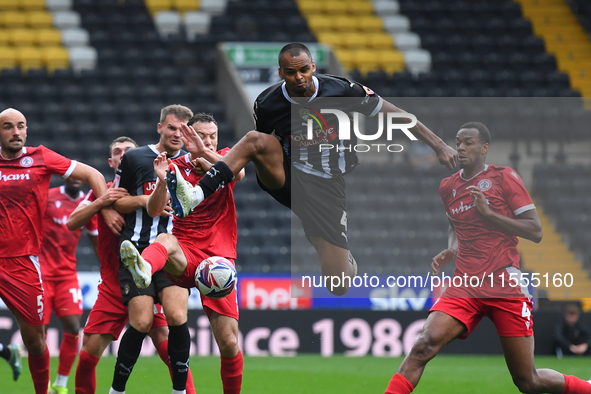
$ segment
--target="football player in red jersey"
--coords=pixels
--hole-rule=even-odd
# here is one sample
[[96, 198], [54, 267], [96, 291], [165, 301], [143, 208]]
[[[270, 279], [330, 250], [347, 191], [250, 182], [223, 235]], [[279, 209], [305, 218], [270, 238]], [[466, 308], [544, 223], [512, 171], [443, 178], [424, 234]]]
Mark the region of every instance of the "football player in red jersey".
[[[67, 384], [70, 371], [78, 353], [79, 345], [80, 317], [83, 311], [82, 301], [82, 294], [78, 281], [76, 269], [76, 249], [82, 233], [82, 229], [72, 232], [67, 229], [67, 219], [85, 196], [81, 189], [81, 182], [74, 179], [68, 178], [62, 186], [50, 189], [48, 196], [47, 207], [43, 221], [43, 242], [39, 258], [42, 276], [44, 280], [45, 302], [44, 323], [48, 325], [53, 311], [62, 323], [64, 331], [60, 347], [58, 370], [57, 377], [50, 390], [50, 394], [67, 394]], [[97, 240], [97, 220], [95, 218], [86, 224], [86, 230], [98, 257]]]
[[456, 135], [456, 143], [461, 171], [442, 181], [439, 190], [451, 225], [448, 247], [432, 259], [433, 274], [437, 275], [443, 266], [456, 259], [454, 278], [472, 277], [485, 278], [482, 282], [451, 281], [439, 300], [432, 307], [419, 338], [389, 383], [386, 394], [410, 394], [417, 385], [427, 363], [448, 343], [457, 338], [464, 339], [470, 334], [483, 317], [487, 316], [495, 325], [513, 382], [522, 393], [591, 394], [591, 383], [550, 369], [536, 369], [534, 361], [534, 345], [531, 295], [526, 287], [512, 281], [511, 276], [520, 276], [517, 236], [539, 243], [542, 238], [542, 226], [534, 205], [519, 175], [511, 168], [484, 164], [491, 140], [490, 133], [482, 123], [471, 122], [463, 125]]
[[[46, 346], [43, 325], [44, 321], [44, 293], [38, 259], [42, 240], [42, 221], [46, 208], [50, 179], [53, 174], [59, 175], [65, 178], [71, 177], [89, 183], [99, 196], [103, 195], [107, 189], [104, 178], [97, 170], [84, 164], [66, 158], [43, 146], [35, 147], [25, 147], [27, 132], [26, 117], [16, 109], [9, 108], [0, 113], [0, 257], [0, 296], [14, 315], [18, 323], [24, 344], [29, 353], [29, 366], [36, 394], [46, 394], [49, 386], [49, 353]], [[114, 229], [114, 224], [109, 217], [110, 222]]]
[[[234, 181], [217, 190], [215, 197], [206, 201], [185, 218], [174, 217], [172, 234], [161, 233], [153, 243], [140, 254], [131, 242], [124, 242], [121, 246], [121, 259], [139, 283], [151, 277], [151, 273], [164, 269], [171, 281], [179, 286], [189, 288], [195, 287], [195, 273], [198, 266], [204, 259], [213, 256], [222, 256], [233, 262], [236, 257], [237, 227], [233, 190], [236, 182], [244, 177], [244, 169], [237, 174]], [[229, 296], [219, 299], [211, 299], [200, 294], [203, 306], [208, 316], [221, 356], [221, 375], [224, 394], [239, 394], [241, 389], [243, 365], [243, 358], [238, 345], [238, 307], [235, 289]], [[176, 176], [185, 179], [195, 186], [211, 165], [228, 152], [228, 148], [217, 151], [218, 130], [216, 120], [210, 115], [198, 112], [188, 123], [197, 134], [205, 152], [202, 157], [195, 157], [190, 153], [173, 160]], [[154, 162], [154, 169], [159, 179], [155, 189], [148, 199], [147, 206], [148, 213], [152, 216], [157, 216], [165, 207], [169, 199], [165, 179], [168, 163], [165, 155], [161, 154]], [[189, 143], [186, 148], [190, 152], [194, 152], [196, 148]]]
[[[90, 313], [84, 330], [83, 343], [76, 372], [76, 394], [94, 394], [96, 390], [96, 367], [104, 351], [111, 342], [118, 338], [129, 319], [128, 309], [123, 303], [119, 282], [118, 272], [120, 263], [118, 253], [119, 237], [108, 230], [103, 220], [99, 219], [98, 223], [99, 229], [98, 240], [101, 265], [101, 282], [98, 287], [98, 297]], [[116, 200], [129, 194], [124, 188], [114, 188], [110, 182], [109, 188], [102, 198], [96, 198], [92, 190], [88, 193], [87, 197], [70, 216], [67, 224], [69, 229], [76, 230], [83, 226], [94, 217], [100, 211], [104, 209], [112, 209], [111, 204]], [[166, 319], [163, 314], [161, 305], [157, 305], [152, 325], [148, 333], [152, 340], [162, 360], [170, 367], [170, 361], [168, 357], [168, 331]], [[127, 151], [138, 146], [132, 138], [122, 136], [114, 140], [110, 145], [110, 153], [109, 164], [116, 172], [123, 154]], [[196, 394], [190, 370], [187, 382], [187, 394]], [[122, 223], [124, 218], [120, 216]]]

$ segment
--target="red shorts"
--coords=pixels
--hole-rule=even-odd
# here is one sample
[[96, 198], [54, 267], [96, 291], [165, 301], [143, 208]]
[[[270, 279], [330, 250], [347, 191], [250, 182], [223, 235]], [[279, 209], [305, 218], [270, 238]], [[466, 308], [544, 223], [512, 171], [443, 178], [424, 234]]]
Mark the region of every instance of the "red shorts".
[[47, 280], [43, 281], [43, 286], [45, 293], [44, 302], [45, 306], [44, 317], [44, 324], [49, 324], [52, 311], [55, 311], [55, 315], [59, 318], [69, 315], [82, 315], [83, 311], [83, 305], [82, 294], [77, 277], [73, 277], [68, 279], [56, 281], [52, 280]]
[[41, 281], [41, 276], [39, 262], [37, 256], [18, 256], [20, 257], [0, 258], [0, 296], [10, 310], [14, 313], [18, 313], [26, 323], [32, 326], [39, 326], [43, 325], [44, 312], [44, 292]]
[[[164, 270], [171, 281], [178, 286], [188, 288], [192, 288], [196, 287], [195, 280], [195, 275], [197, 268], [201, 262], [211, 256], [206, 254], [202, 251], [196, 248], [191, 248], [179, 242], [187, 260], [187, 268], [183, 274], [178, 276], [173, 276]], [[231, 317], [237, 320], [239, 319], [237, 296], [236, 288], [226, 297], [219, 299], [214, 299], [204, 296], [200, 293], [201, 303], [209, 319], [211, 312], [214, 311], [225, 316]], [[228, 259], [233, 264], [234, 260]]]
[[486, 316], [493, 322], [496, 328], [498, 335], [504, 337], [523, 337], [533, 335], [532, 302], [527, 298], [444, 298], [442, 297], [433, 305], [429, 312], [438, 311], [445, 313], [455, 318], [461, 322], [466, 326], [467, 332], [460, 337], [460, 339], [466, 339], [470, 333], [474, 330], [482, 318]]
[[[99, 291], [97, 299], [89, 315], [84, 329], [84, 333], [89, 334], [111, 334], [115, 340], [118, 339], [121, 332], [129, 320], [128, 309], [122, 302], [121, 294], [112, 294], [106, 291], [101, 291], [99, 286]], [[166, 319], [162, 311], [162, 307], [156, 303], [154, 318], [151, 328], [167, 326]]]

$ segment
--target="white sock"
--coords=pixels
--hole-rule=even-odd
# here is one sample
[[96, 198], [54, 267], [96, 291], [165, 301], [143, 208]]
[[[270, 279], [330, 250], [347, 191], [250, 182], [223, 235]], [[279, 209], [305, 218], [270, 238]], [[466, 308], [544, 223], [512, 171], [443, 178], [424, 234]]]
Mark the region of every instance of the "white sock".
[[109, 394], [125, 394], [125, 391], [122, 392], [115, 390], [111, 387], [109, 391]]
[[177, 390], [173, 389], [172, 392], [172, 394], [186, 394], [186, 390]]
[[69, 376], [66, 376], [58, 374], [57, 375], [55, 382], [55, 386], [66, 387], [67, 387], [68, 380]]
[[192, 204], [191, 209], [193, 209], [204, 200], [204, 195], [203, 191], [199, 185], [197, 185], [193, 188], [192, 193]]
[[0, 352], [3, 351], [4, 347], [4, 346], [1, 342], [0, 344]]

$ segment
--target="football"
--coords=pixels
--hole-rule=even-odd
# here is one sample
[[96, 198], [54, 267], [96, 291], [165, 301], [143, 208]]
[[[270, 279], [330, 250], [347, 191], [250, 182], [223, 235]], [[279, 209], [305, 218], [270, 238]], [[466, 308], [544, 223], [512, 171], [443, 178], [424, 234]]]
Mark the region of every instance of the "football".
[[195, 274], [195, 281], [197, 289], [205, 296], [215, 299], [223, 298], [230, 294], [236, 286], [237, 276], [235, 269], [232, 263], [225, 258], [217, 256], [212, 256], [202, 261], [198, 267]]

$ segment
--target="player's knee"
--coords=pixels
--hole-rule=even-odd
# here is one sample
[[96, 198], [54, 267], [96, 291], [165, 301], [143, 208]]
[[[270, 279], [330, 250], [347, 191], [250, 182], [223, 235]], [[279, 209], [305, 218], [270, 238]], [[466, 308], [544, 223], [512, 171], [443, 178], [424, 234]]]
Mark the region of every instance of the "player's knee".
[[34, 356], [41, 356], [45, 352], [46, 346], [45, 340], [43, 335], [36, 335], [34, 336], [23, 337], [23, 343], [25, 347], [30, 354]]
[[79, 335], [80, 331], [80, 325], [81, 324], [72, 322], [66, 325], [65, 323], [63, 328], [64, 330], [64, 332], [73, 335]]
[[147, 333], [149, 331], [152, 324], [153, 320], [151, 316], [141, 316], [139, 317], [135, 317], [133, 322], [130, 323], [132, 327], [136, 329], [138, 331], [143, 333]]
[[187, 322], [187, 317], [186, 313], [181, 310], [176, 309], [172, 311], [165, 311], [166, 319], [167, 322], [169, 326], [178, 326], [183, 324]]
[[172, 243], [174, 236], [171, 234], [166, 233], [162, 233], [157, 236], [156, 241], [157, 242], [164, 246], [167, 250], [169, 250]]
[[432, 359], [437, 353], [437, 349], [436, 342], [432, 335], [427, 332], [423, 332], [413, 347], [410, 354], [413, 357], [425, 363]]
[[517, 376], [512, 378], [515, 385], [521, 393], [528, 394], [535, 394], [544, 392], [546, 391], [540, 391], [537, 384], [536, 379], [532, 376]]
[[244, 139], [244, 143], [250, 148], [251, 154], [255, 154], [261, 152], [267, 148], [266, 134], [259, 132], [255, 130], [251, 130], [245, 135]]
[[228, 358], [236, 356], [238, 352], [238, 341], [235, 335], [229, 335], [222, 337], [218, 344], [221, 355]]

